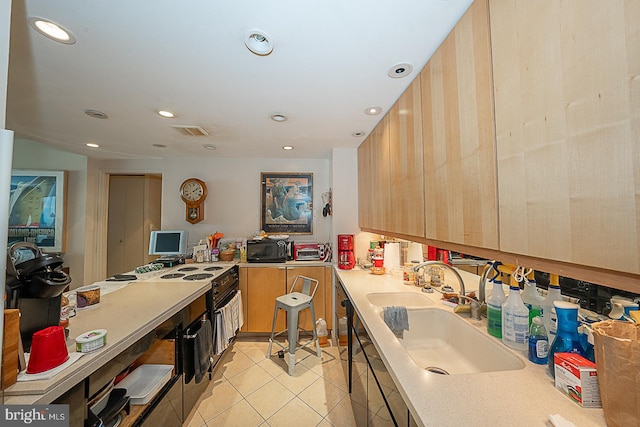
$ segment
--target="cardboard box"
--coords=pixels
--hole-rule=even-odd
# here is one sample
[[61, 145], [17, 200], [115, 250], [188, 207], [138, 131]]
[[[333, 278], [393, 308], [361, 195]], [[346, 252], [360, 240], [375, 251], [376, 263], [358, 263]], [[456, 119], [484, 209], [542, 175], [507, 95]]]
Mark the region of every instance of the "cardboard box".
[[596, 365], [592, 362], [580, 355], [575, 353], [557, 353], [554, 355], [555, 375], [555, 384], [556, 388], [566, 394], [569, 398], [583, 407], [589, 408], [602, 407], [598, 385]]

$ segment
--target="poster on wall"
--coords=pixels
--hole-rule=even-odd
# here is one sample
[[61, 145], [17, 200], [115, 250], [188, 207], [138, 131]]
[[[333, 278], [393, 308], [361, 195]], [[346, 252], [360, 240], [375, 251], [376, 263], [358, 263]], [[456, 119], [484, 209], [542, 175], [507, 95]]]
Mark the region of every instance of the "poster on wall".
[[65, 194], [67, 171], [45, 171], [13, 170], [11, 174], [9, 208], [9, 219], [8, 242], [9, 246], [15, 243], [24, 241], [33, 243], [40, 247], [43, 252], [54, 253], [61, 253], [65, 251], [66, 236], [65, 223]]
[[262, 190], [261, 195], [261, 229], [270, 234], [312, 234], [312, 228], [313, 216], [312, 212], [313, 178], [313, 173], [263, 173], [261, 175]]

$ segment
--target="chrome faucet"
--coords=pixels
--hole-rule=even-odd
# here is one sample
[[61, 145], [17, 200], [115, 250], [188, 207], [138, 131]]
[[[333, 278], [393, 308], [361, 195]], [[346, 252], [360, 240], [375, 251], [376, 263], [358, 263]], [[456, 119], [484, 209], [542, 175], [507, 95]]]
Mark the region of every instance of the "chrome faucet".
[[479, 281], [479, 293], [478, 297], [480, 302], [483, 303], [486, 301], [486, 284], [489, 274], [493, 268], [493, 263], [496, 261], [492, 261], [486, 264], [484, 268]]
[[[471, 317], [476, 320], [480, 320], [480, 308], [481, 302], [467, 296], [465, 288], [464, 281], [458, 271], [450, 265], [439, 261], [430, 260], [419, 264], [414, 267], [414, 271], [417, 272], [422, 268], [432, 265], [439, 265], [448, 269], [453, 272], [459, 283], [460, 288], [459, 297], [459, 304], [463, 305], [467, 299], [471, 305]], [[428, 289], [435, 290], [443, 295], [445, 292], [440, 290], [434, 289], [428, 284], [425, 284], [425, 290]], [[449, 285], [444, 285], [443, 288], [444, 288]]]

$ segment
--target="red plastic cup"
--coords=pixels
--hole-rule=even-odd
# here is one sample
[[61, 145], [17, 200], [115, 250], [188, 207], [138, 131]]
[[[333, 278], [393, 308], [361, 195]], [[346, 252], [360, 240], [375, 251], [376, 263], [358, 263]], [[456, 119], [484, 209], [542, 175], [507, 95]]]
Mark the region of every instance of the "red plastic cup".
[[60, 326], [52, 326], [33, 333], [30, 355], [27, 368], [27, 374], [35, 374], [47, 371], [59, 366], [68, 360], [69, 356], [66, 345], [64, 328]]

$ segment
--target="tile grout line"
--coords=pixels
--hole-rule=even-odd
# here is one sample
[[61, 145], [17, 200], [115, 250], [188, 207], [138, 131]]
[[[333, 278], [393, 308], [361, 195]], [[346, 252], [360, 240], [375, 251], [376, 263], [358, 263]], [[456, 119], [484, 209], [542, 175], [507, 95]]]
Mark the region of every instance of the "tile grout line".
[[[283, 408], [297, 398], [301, 402], [314, 413], [321, 418], [318, 424], [324, 421], [333, 426], [333, 424], [328, 417], [343, 401], [346, 398], [350, 398], [347, 392], [328, 412], [325, 416], [322, 415], [299, 396], [320, 379], [327, 382], [342, 391], [345, 391], [341, 386], [330, 379], [324, 376], [326, 372], [322, 369], [320, 374], [312, 369], [319, 365], [310, 368], [301, 362], [311, 357], [318, 357], [313, 354], [308, 354], [304, 357], [295, 363], [302, 367], [314, 375], [313, 381], [297, 393], [292, 391], [284, 384], [278, 380], [281, 374], [275, 376], [260, 365], [263, 361], [257, 362], [244, 350], [251, 348], [261, 351], [264, 350], [256, 346], [240, 346], [235, 349], [235, 345], [231, 348], [238, 352], [251, 361], [251, 368], [256, 365], [270, 377], [269, 381], [247, 395], [243, 394], [230, 380], [245, 371], [239, 372], [230, 377], [222, 373], [221, 378], [231, 386], [242, 398], [242, 399], [226, 408], [221, 412], [210, 420], [205, 420], [197, 407], [198, 414], [205, 423], [205, 426], [225, 411], [239, 403], [243, 400], [259, 415], [263, 422], [269, 425], [268, 419], [253, 406], [247, 398], [257, 392], [268, 384], [274, 380], [294, 395], [293, 397], [271, 415], [271, 417], [278, 413]], [[338, 362], [327, 370], [337, 369], [340, 366], [339, 355], [338, 356]], [[229, 353], [229, 359], [224, 361], [227, 363], [233, 361], [232, 353]], [[336, 359], [336, 355], [329, 353], [329, 351], [325, 351], [326, 355]], [[265, 353], [265, 360], [269, 360], [272, 358], [267, 358]]]

